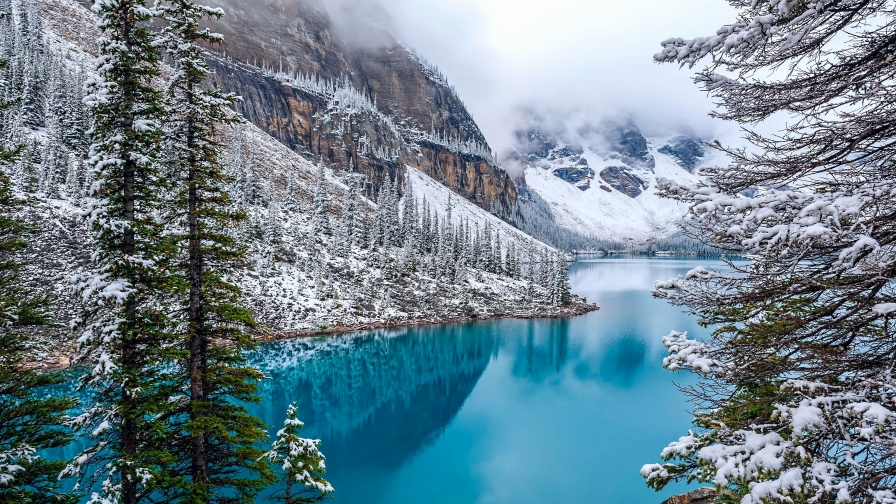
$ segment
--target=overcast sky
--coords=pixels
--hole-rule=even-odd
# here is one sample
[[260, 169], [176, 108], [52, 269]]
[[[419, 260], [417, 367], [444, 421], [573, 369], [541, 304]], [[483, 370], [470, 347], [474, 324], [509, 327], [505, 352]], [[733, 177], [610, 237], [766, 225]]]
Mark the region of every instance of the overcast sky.
[[494, 148], [501, 150], [508, 144], [513, 127], [513, 113], [521, 106], [567, 114], [582, 113], [589, 117], [631, 117], [646, 133], [660, 134], [675, 130], [692, 130], [704, 139], [729, 136], [733, 127], [715, 123], [705, 116], [713, 104], [691, 81], [693, 72], [670, 65], [657, 66], [651, 56], [659, 50], [659, 42], [672, 36], [689, 37], [713, 34], [720, 26], [734, 20], [733, 10], [722, 0], [380, 0], [395, 24], [396, 36], [438, 66], [455, 86]]

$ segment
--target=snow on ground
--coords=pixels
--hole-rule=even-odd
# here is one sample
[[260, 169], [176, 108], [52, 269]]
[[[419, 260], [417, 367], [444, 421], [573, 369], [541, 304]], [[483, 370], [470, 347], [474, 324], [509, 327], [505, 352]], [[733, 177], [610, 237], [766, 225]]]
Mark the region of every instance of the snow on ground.
[[[435, 255], [411, 257], [410, 247], [375, 250], [357, 245], [347, 252], [337, 252], [336, 236], [316, 237], [310, 231], [312, 203], [320, 165], [299, 155], [249, 122], [236, 128], [225, 128], [223, 142], [228, 147], [220, 158], [244, 185], [231, 188], [232, 195], [243, 204], [251, 219], [235, 233], [246, 241], [251, 254], [247, 266], [230, 271], [230, 278], [243, 289], [246, 304], [252, 308], [263, 328], [274, 336], [506, 316], [545, 317], [579, 314], [595, 308], [577, 297], [570, 306], [558, 307], [549, 303], [546, 289], [524, 280], [464, 266], [449, 274]], [[88, 273], [95, 267], [90, 258], [92, 236], [80, 212], [91, 201], [87, 194], [17, 187], [29, 201], [19, 216], [40, 229], [20, 258], [24, 265], [22, 273], [31, 287], [58, 297], [54, 315], [63, 325], [46, 333], [47, 360], [67, 361], [74, 354], [77, 335], [64, 328], [81, 311], [70, 282], [75, 274]], [[45, 28], [50, 47], [62, 57], [62, 64], [76, 66], [90, 75], [90, 55], [95, 49], [95, 16], [74, 0], [40, 0], [47, 18]], [[466, 219], [474, 229], [487, 223], [500, 232], [504, 245], [528, 243], [533, 249], [548, 248], [411, 167], [407, 171], [418, 198], [426, 198], [434, 212], [444, 218], [450, 203], [455, 225]], [[323, 167], [330, 202], [330, 219], [335, 228], [348, 187], [346, 174]], [[39, 131], [21, 131], [39, 150], [47, 142], [46, 135]], [[358, 202], [362, 214], [372, 217], [377, 205], [362, 196]], [[248, 179], [257, 180], [256, 202], [247, 202]], [[22, 166], [9, 168], [22, 173]]]
[[501, 237], [505, 250], [513, 242], [520, 251], [525, 244], [532, 243], [544, 248], [550, 248], [466, 199], [456, 194], [449, 188], [439, 183], [418, 169], [408, 166], [407, 175], [412, 185], [414, 194], [419, 203], [422, 203], [424, 197], [434, 211], [444, 218], [451, 206], [452, 223], [459, 226], [465, 218], [472, 226], [485, 227], [486, 223], [490, 223], [493, 228], [501, 233]]
[[[661, 153], [651, 146], [650, 151], [656, 161], [655, 169], [629, 169], [629, 171], [650, 185], [638, 198], [632, 198], [616, 190], [609, 192], [599, 187], [604, 184], [598, 173], [607, 166], [621, 166], [618, 160], [606, 159], [586, 149], [584, 156], [595, 171], [595, 176], [590, 188], [584, 191], [557, 177], [547, 169], [529, 166], [525, 172], [526, 184], [543, 198], [550, 206], [556, 222], [565, 228], [603, 240], [622, 242], [642, 242], [673, 234], [677, 229], [676, 225], [687, 212], [687, 205], [657, 197], [657, 178], [662, 177], [677, 181], [691, 183], [699, 181], [699, 175], [695, 175], [682, 168], [669, 156]], [[712, 159], [705, 161], [702, 165], [711, 164]]]

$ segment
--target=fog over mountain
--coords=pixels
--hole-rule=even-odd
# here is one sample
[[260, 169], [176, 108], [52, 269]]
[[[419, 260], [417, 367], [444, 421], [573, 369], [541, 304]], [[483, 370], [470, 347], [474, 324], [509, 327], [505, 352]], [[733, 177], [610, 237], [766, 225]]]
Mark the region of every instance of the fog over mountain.
[[462, 96], [495, 151], [502, 152], [513, 144], [513, 131], [527, 111], [535, 110], [542, 116], [556, 115], [556, 121], [580, 121], [580, 116], [633, 121], [648, 135], [682, 133], [701, 138], [730, 138], [736, 129], [707, 117], [713, 103], [691, 82], [691, 73], [674, 67], [654, 65], [652, 58], [663, 39], [675, 36], [709, 35], [731, 19], [731, 11], [722, 1], [684, 0], [675, 4], [654, 0], [633, 3], [602, 0], [558, 0], [548, 3], [525, 0], [321, 0], [332, 17], [350, 26], [361, 41], [377, 30], [359, 30], [359, 19], [369, 28], [376, 26], [389, 31], [440, 68]]

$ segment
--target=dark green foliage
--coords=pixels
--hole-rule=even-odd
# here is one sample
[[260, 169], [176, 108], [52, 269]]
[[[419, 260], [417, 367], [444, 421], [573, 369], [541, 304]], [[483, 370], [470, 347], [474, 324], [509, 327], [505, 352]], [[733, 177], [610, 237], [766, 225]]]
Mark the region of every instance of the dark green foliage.
[[[0, 466], [16, 465], [22, 469], [13, 471], [0, 469], [0, 503], [23, 504], [51, 502], [60, 504], [77, 502], [76, 496], [63, 492], [58, 477], [67, 464], [63, 461], [51, 460], [35, 455], [42, 450], [63, 447], [70, 443], [72, 435], [63, 425], [66, 412], [77, 405], [77, 401], [68, 397], [42, 397], [39, 392], [41, 388], [62, 383], [67, 379], [59, 374], [40, 373], [26, 368], [28, 355], [33, 355], [34, 349], [28, 344], [25, 337], [14, 329], [20, 323], [31, 323], [37, 320], [20, 319], [15, 321], [6, 320], [0, 338]], [[0, 298], [8, 303], [7, 292], [1, 292]], [[33, 307], [19, 305], [15, 308], [29, 309]], [[5, 477], [11, 477], [10, 481], [4, 483]]]
[[163, 8], [162, 15], [168, 23], [161, 36], [176, 71], [168, 86], [167, 97], [169, 116], [166, 128], [166, 147], [172, 158], [172, 177], [176, 184], [172, 219], [176, 227], [183, 230], [179, 244], [179, 259], [175, 266], [179, 279], [178, 311], [184, 330], [181, 345], [185, 355], [181, 376], [184, 392], [184, 409], [178, 416], [178, 434], [172, 444], [178, 456], [178, 470], [189, 482], [183, 501], [197, 504], [214, 503], [253, 503], [256, 495], [272, 481], [273, 476], [258, 447], [266, 438], [265, 424], [249, 415], [242, 404], [259, 401], [256, 384], [264, 377], [262, 373], [246, 364], [244, 352], [255, 343], [250, 333], [256, 326], [251, 312], [241, 306], [240, 289], [225, 276], [244, 261], [245, 251], [232, 232], [246, 216], [234, 208], [226, 187], [234, 182], [224, 171], [218, 156], [222, 148], [219, 138], [220, 125], [236, 123], [236, 117], [228, 109], [238, 98], [204, 87], [210, 71], [203, 60], [199, 42], [217, 43], [221, 38], [199, 27], [202, 19], [221, 17], [219, 10], [197, 5], [189, 0], [172, 0]]
[[85, 332], [81, 339], [85, 356], [100, 360], [85, 383], [97, 389], [97, 401], [77, 423], [95, 437], [95, 444], [83, 453], [73, 471], [94, 467], [89, 483], [101, 497], [128, 504], [154, 500], [156, 489], [177, 487], [180, 483], [170, 471], [173, 458], [169, 449], [170, 430], [165, 420], [175, 406], [169, 401], [176, 381], [167, 364], [181, 356], [168, 314], [163, 309], [174, 285], [170, 271], [175, 246], [159, 219], [166, 183], [160, 173], [158, 157], [162, 138], [160, 123], [165, 114], [162, 96], [152, 83], [160, 74], [160, 51], [148, 26], [153, 16], [143, 0], [111, 0], [96, 4], [104, 37], [100, 42], [101, 59], [97, 62], [98, 77], [89, 82], [88, 102], [94, 122], [90, 160], [96, 175], [96, 188], [88, 216], [95, 235], [94, 259], [99, 273], [78, 279], [85, 303]]

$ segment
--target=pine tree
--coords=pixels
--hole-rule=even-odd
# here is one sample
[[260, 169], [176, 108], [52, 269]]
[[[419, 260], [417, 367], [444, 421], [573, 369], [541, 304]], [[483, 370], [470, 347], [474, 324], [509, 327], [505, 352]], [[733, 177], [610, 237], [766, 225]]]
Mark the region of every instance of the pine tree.
[[29, 65], [24, 82], [24, 90], [20, 105], [24, 121], [24, 125], [30, 128], [38, 128], [46, 126], [46, 91], [44, 77], [40, 71], [41, 65]]
[[[720, 106], [713, 116], [738, 123], [745, 131], [750, 148], [728, 148], [716, 143], [732, 163], [706, 172], [704, 184], [661, 184], [661, 193], [691, 205], [686, 234], [708, 245], [751, 257], [749, 262], [729, 262], [726, 268], [695, 268], [684, 276], [657, 284], [657, 295], [697, 315], [702, 326], [715, 328], [710, 338], [697, 340], [675, 331], [663, 339], [669, 353], [663, 364], [671, 370], [688, 370], [700, 376], [700, 383], [686, 390], [701, 408], [693, 414], [696, 427], [662, 451], [665, 463], [645, 466], [641, 474], [657, 489], [676, 479], [715, 483], [739, 502], [896, 502], [896, 378], [893, 374], [896, 264], [896, 171], [896, 127], [891, 76], [896, 72], [896, 6], [890, 1], [809, 1], [729, 2], [738, 11], [735, 19], [708, 37], [666, 40], [654, 60], [691, 66], [706, 62], [695, 78]], [[787, 116], [789, 121], [771, 135], [762, 131], [770, 119]]]
[[[77, 502], [76, 496], [62, 493], [58, 476], [65, 467], [65, 462], [48, 460], [37, 453], [44, 450], [64, 447], [70, 443], [72, 435], [63, 428], [66, 413], [77, 405], [76, 400], [66, 397], [47, 397], [40, 393], [40, 389], [65, 382], [66, 378], [57, 374], [39, 373], [27, 368], [25, 361], [35, 350], [20, 331], [25, 326], [47, 323], [46, 307], [49, 301], [46, 296], [32, 296], [21, 287], [18, 272], [19, 265], [11, 258], [12, 254], [26, 247], [24, 236], [32, 230], [11, 215], [22, 204], [13, 196], [9, 177], [0, 169], [0, 502], [17, 503], [44, 502], [50, 500], [61, 504]], [[22, 149], [11, 151], [0, 147], [0, 167], [13, 161]], [[7, 62], [0, 60], [0, 72], [5, 68]], [[0, 22], [7, 14], [0, 10]], [[0, 102], [0, 110], [7, 108], [7, 104]]]
[[556, 294], [555, 303], [558, 306], [565, 306], [569, 304], [571, 300], [571, 289], [569, 277], [569, 269], [567, 261], [563, 254], [558, 252], [555, 261]]
[[327, 191], [325, 171], [323, 165], [319, 163], [318, 168], [313, 205], [314, 205], [311, 223], [311, 227], [312, 239], [316, 240], [332, 234], [329, 217], [329, 196]]
[[390, 245], [397, 247], [402, 246], [402, 232], [400, 219], [399, 196], [397, 183], [387, 182], [387, 197], [385, 209], [385, 234]]
[[349, 177], [347, 190], [345, 191], [341, 218], [339, 226], [339, 234], [337, 237], [337, 246], [340, 251], [340, 255], [347, 258], [353, 246], [360, 238], [358, 229], [360, 224], [358, 221], [358, 188], [353, 177]]
[[401, 224], [401, 231], [402, 243], [407, 243], [410, 237], [418, 233], [419, 219], [418, 214], [417, 201], [413, 191], [413, 186], [411, 182], [411, 178], [407, 176], [406, 181], [403, 198], [403, 202]]
[[91, 501], [111, 501], [135, 504], [150, 497], [155, 490], [178, 484], [170, 479], [169, 429], [160, 419], [172, 409], [170, 385], [175, 381], [167, 366], [178, 354], [170, 322], [163, 308], [171, 293], [170, 261], [173, 255], [172, 242], [158, 218], [165, 183], [159, 172], [160, 119], [164, 116], [161, 93], [151, 85], [159, 76], [160, 52], [148, 25], [154, 14], [141, 0], [106, 0], [96, 4], [103, 36], [99, 41], [100, 56], [96, 61], [97, 76], [88, 82], [88, 101], [94, 120], [90, 161], [96, 177], [93, 203], [86, 213], [95, 235], [94, 257], [98, 273], [77, 278], [77, 285], [86, 301], [84, 319], [88, 325], [80, 339], [85, 355], [97, 355], [99, 362], [83, 383], [96, 389], [96, 400], [74, 424], [88, 431], [95, 443], [84, 451], [65, 472], [89, 478], [89, 487], [101, 480]]
[[287, 418], [268, 452], [263, 456], [274, 463], [280, 465], [283, 471], [284, 493], [275, 499], [286, 504], [294, 504], [320, 502], [334, 492], [333, 487], [322, 477], [326, 471], [325, 458], [319, 449], [320, 440], [301, 438], [299, 434], [304, 425], [297, 417], [297, 407], [293, 404], [287, 409]]
[[[211, 72], [205, 61], [199, 43], [221, 43], [221, 37], [200, 26], [205, 19], [218, 19], [224, 14], [221, 10], [195, 4], [190, 0], [171, 0], [160, 8], [160, 15], [168, 23], [162, 30], [160, 43], [166, 48], [175, 69], [166, 92], [169, 114], [165, 140], [175, 159], [177, 219], [185, 231], [180, 247], [183, 262], [177, 264], [185, 291], [182, 307], [184, 318], [183, 352], [187, 358], [183, 371], [184, 395], [181, 430], [173, 443], [178, 457], [178, 471], [188, 479], [185, 502], [200, 504], [216, 502], [254, 502], [254, 496], [270, 482], [270, 472], [256, 445], [265, 439], [264, 423], [247, 413], [244, 402], [258, 402], [257, 383], [264, 377], [260, 371], [247, 365], [244, 353], [255, 341], [246, 331], [254, 328], [255, 323], [251, 313], [240, 305], [240, 289], [226, 279], [227, 274], [245, 260], [245, 251], [232, 233], [232, 229], [246, 218], [244, 214], [233, 210], [227, 188], [232, 181], [225, 174], [218, 155], [222, 148], [218, 132], [221, 125], [234, 123], [237, 119], [228, 109], [238, 98], [203, 85]], [[279, 207], [272, 191], [268, 191], [268, 235], [279, 235]]]

